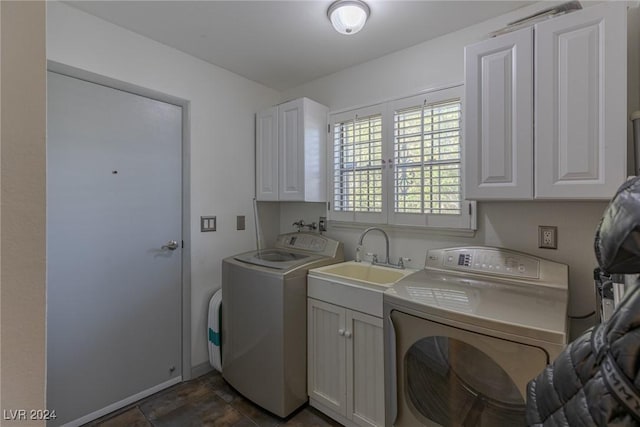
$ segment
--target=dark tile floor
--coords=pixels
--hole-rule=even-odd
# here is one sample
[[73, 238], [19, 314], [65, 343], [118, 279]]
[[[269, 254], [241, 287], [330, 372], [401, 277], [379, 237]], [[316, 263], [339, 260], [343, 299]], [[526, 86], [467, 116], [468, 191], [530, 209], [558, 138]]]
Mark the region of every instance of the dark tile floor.
[[84, 427], [198, 427], [202, 426], [265, 427], [285, 426], [290, 427], [333, 427], [341, 425], [308, 406], [304, 407], [285, 419], [278, 418], [247, 400], [226, 383], [218, 372], [212, 372], [198, 378], [179, 384], [148, 397], [88, 424]]

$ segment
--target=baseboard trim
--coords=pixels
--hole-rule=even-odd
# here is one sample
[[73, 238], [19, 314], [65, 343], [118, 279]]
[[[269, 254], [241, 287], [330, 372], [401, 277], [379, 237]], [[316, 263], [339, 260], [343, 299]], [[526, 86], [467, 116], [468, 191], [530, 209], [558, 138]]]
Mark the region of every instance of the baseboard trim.
[[194, 379], [198, 377], [206, 374], [214, 370], [209, 363], [210, 362], [204, 362], [202, 363], [192, 367], [191, 370], [191, 378]]
[[182, 382], [182, 376], [179, 376], [162, 383], [119, 401], [101, 409], [65, 424], [61, 427], [78, 427], [124, 407], [128, 405], [151, 395], [181, 382]]

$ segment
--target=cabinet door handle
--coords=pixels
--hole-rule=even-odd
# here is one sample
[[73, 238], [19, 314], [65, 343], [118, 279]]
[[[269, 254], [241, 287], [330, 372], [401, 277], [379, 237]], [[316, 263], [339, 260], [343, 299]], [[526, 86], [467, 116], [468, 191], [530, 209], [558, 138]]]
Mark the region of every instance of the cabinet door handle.
[[345, 334], [345, 330], [343, 329], [339, 329], [338, 332], [339, 335], [344, 336]]
[[344, 333], [344, 335], [346, 338], [350, 338], [352, 336], [352, 332], [348, 330], [347, 329]]

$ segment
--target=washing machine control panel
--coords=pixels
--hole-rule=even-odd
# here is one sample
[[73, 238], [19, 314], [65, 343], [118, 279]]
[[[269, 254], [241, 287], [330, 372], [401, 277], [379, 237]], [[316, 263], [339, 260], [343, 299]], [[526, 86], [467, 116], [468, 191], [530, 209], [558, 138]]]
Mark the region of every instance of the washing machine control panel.
[[340, 246], [340, 242], [314, 233], [308, 233], [301, 232], [297, 233], [291, 233], [280, 235], [277, 240], [275, 248], [292, 249], [308, 252], [315, 254], [335, 257]]
[[450, 248], [452, 249], [434, 250], [430, 250], [427, 256], [426, 267], [444, 268], [450, 270], [457, 270], [525, 278], [528, 279], [538, 279], [540, 276], [540, 262], [538, 259], [519, 253], [496, 248]]
[[289, 248], [296, 249], [318, 252], [323, 251], [326, 245], [326, 241], [318, 236], [311, 236], [304, 234], [298, 235], [291, 235], [284, 239], [284, 245]]

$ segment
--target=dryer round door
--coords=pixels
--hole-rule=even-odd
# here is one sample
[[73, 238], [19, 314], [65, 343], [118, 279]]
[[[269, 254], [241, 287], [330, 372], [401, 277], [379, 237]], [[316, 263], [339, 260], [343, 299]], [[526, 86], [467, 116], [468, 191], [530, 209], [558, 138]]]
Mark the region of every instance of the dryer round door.
[[434, 426], [462, 425], [466, 426], [507, 427], [525, 425], [525, 402], [526, 384], [546, 366], [548, 359], [547, 353], [540, 348], [481, 334], [434, 322], [397, 311], [391, 311], [391, 319], [396, 336], [395, 373], [397, 410], [394, 427], [419, 425]]

